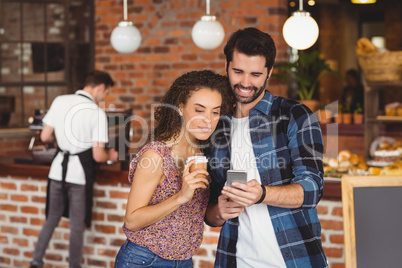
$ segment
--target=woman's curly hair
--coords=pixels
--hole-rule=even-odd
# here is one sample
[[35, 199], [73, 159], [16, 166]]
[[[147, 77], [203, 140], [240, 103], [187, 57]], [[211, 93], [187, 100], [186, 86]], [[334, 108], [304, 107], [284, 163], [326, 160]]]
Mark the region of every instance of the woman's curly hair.
[[206, 88], [219, 92], [222, 98], [221, 115], [227, 115], [232, 109], [235, 102], [231, 90], [229, 82], [227, 77], [215, 73], [209, 70], [203, 70], [201, 71], [193, 71], [185, 74], [176, 79], [170, 88], [166, 93], [163, 98], [160, 105], [156, 109], [154, 117], [156, 121], [156, 126], [149, 139], [153, 138], [153, 139], [161, 141], [166, 141], [171, 139], [175, 139], [179, 136], [183, 122], [179, 114], [178, 108], [182, 105], [184, 106], [193, 93], [201, 89]]

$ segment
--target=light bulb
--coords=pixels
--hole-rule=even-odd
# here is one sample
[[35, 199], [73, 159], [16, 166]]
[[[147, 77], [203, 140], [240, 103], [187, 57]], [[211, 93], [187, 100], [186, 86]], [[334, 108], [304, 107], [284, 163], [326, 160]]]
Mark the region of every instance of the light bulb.
[[207, 15], [202, 16], [200, 20], [196, 22], [192, 29], [192, 38], [195, 44], [199, 47], [203, 49], [208, 49], [208, 50], [217, 48], [222, 42], [224, 38], [224, 30], [221, 24], [217, 21], [215, 16]]
[[127, 54], [132, 52], [136, 50], [140, 45], [142, 38], [140, 33], [138, 29], [134, 26], [132, 22], [128, 21], [121, 21], [114, 29], [111, 34], [110, 40], [113, 47], [116, 51], [120, 53]]
[[286, 42], [290, 47], [300, 50], [304, 50], [309, 48], [315, 43], [318, 38], [319, 33], [319, 29], [317, 24], [315, 20], [310, 16], [308, 12], [304, 11], [295, 11], [292, 16], [287, 19], [283, 27], [283, 35]]
[[352, 0], [351, 2], [355, 4], [369, 4], [376, 3], [376, 0]]

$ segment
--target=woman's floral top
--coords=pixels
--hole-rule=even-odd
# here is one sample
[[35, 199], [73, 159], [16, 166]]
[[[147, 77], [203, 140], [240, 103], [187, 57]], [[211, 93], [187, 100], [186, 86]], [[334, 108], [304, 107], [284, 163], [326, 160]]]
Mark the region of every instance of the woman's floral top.
[[[197, 189], [192, 199], [161, 220], [151, 225], [136, 231], [132, 231], [128, 229], [123, 224], [123, 230], [128, 239], [136, 244], [147, 248], [159, 256], [166, 259], [173, 260], [186, 260], [192, 257], [196, 252], [201, 244], [204, 226], [204, 217], [209, 198], [209, 187], [206, 189]], [[161, 156], [163, 160], [162, 168], [164, 176], [163, 181], [159, 183], [148, 205], [155, 205], [171, 197], [180, 191], [182, 184], [182, 173], [175, 164], [174, 159], [170, 150], [165, 143], [156, 141], [147, 144], [139, 151], [137, 155], [132, 161], [130, 165], [129, 178], [129, 182], [132, 183], [135, 170], [141, 160], [140, 164], [145, 166], [151, 164], [149, 161], [141, 157], [145, 151], [152, 150]]]

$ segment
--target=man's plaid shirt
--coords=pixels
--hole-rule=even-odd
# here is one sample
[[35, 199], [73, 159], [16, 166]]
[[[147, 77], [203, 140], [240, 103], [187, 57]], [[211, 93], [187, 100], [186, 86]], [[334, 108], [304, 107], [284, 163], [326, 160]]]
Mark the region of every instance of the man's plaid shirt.
[[[249, 119], [251, 140], [262, 185], [286, 185], [297, 183], [304, 187], [304, 204], [299, 208], [291, 209], [267, 206], [281, 252], [287, 267], [312, 267], [316, 268], [327, 267], [327, 262], [321, 243], [321, 227], [316, 210], [316, 206], [323, 193], [323, 169], [322, 165], [323, 141], [320, 127], [315, 117], [307, 107], [295, 101], [274, 96], [266, 90], [264, 97], [250, 112]], [[226, 172], [230, 167], [230, 133], [230, 116], [222, 120], [223, 127], [221, 131], [211, 138], [212, 146], [205, 151], [210, 161], [208, 171], [212, 178], [210, 202], [216, 203], [226, 180]], [[221, 230], [216, 256], [215, 267], [236, 267], [236, 247], [238, 228], [238, 217], [225, 222]]]

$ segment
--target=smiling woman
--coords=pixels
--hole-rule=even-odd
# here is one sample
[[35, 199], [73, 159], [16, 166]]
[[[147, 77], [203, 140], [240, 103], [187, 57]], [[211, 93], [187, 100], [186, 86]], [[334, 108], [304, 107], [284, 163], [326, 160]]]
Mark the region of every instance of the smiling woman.
[[[176, 80], [164, 97], [161, 104], [156, 110], [155, 114], [156, 126], [154, 131], [149, 137], [149, 141], [131, 162], [129, 180], [132, 185], [129, 193], [123, 230], [128, 240], [123, 244], [116, 258], [115, 267], [127, 267], [124, 265], [143, 265], [163, 267], [172, 267], [179, 262], [180, 267], [193, 267], [192, 258], [201, 244], [204, 225], [204, 217], [209, 198], [209, 185], [210, 179], [206, 169], [189, 169], [195, 162], [195, 156], [202, 152], [202, 144], [208, 141], [210, 137], [216, 130], [221, 115], [227, 115], [233, 106], [233, 99], [227, 77], [222, 76], [207, 70], [203, 71], [194, 71], [183, 75]], [[186, 158], [194, 160], [185, 163]]]

